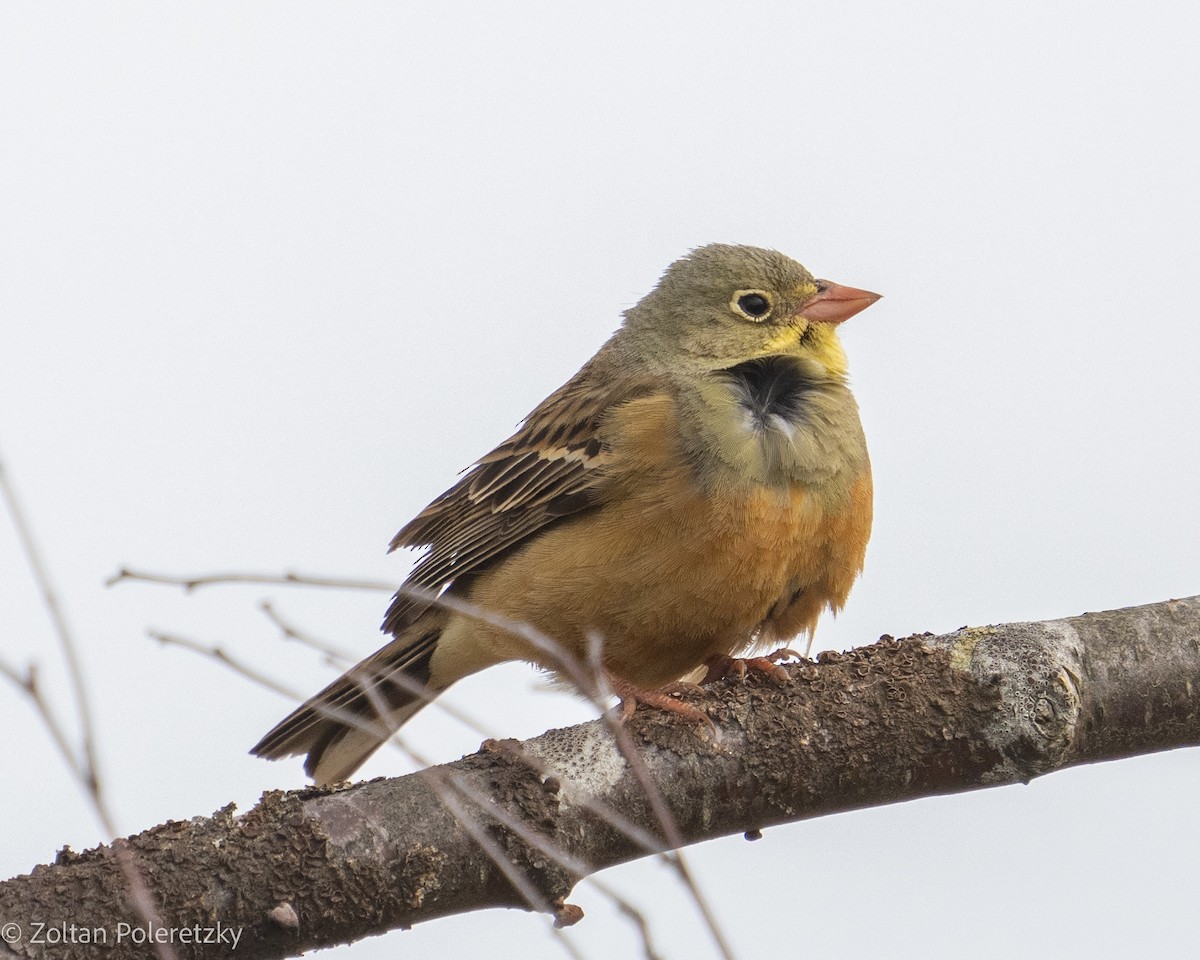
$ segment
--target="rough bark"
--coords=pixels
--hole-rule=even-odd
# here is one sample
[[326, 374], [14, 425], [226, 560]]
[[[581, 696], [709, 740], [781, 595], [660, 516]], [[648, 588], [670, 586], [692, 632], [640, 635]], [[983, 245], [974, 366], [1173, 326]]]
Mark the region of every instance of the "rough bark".
[[[236, 817], [231, 806], [185, 823], [171, 822], [118, 842], [131, 853], [154, 894], [165, 930], [180, 957], [286, 957], [449, 914], [500, 906], [550, 910], [564, 923], [578, 918], [564, 900], [580, 876], [681, 843], [686, 844], [839, 811], [1020, 781], [1065, 767], [1200, 743], [1200, 597], [1053, 621], [986, 627], [893, 640], [789, 666], [786, 684], [757, 675], [719, 683], [688, 698], [711, 716], [719, 735], [677, 716], [640, 709], [626, 729], [644, 768], [630, 764], [603, 720], [550, 732], [526, 742], [490, 742], [472, 756], [418, 774], [335, 789], [268, 793], [251, 811]], [[78, 854], [63, 850], [54, 863], [0, 884], [0, 921], [21, 926], [0, 956], [146, 957], [145, 923], [128, 901], [110, 847]], [[657, 790], [674, 824], [666, 830], [650, 797]], [[219, 943], [187, 942], [219, 935]]]

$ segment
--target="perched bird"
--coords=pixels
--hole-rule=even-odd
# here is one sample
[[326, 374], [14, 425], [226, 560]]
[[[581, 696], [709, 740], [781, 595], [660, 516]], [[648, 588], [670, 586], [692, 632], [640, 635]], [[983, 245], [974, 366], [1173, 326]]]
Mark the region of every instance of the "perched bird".
[[321, 784], [345, 779], [418, 709], [459, 679], [502, 661], [525, 660], [564, 676], [562, 661], [513, 625], [528, 625], [582, 661], [597, 641], [600, 660], [613, 688], [624, 700], [666, 704], [655, 689], [748, 649], [811, 632], [823, 609], [840, 610], [862, 566], [872, 520], [872, 483], [868, 454], [836, 326], [878, 300], [879, 295], [814, 278], [802, 265], [775, 251], [747, 246], [716, 244], [698, 248], [669, 267], [653, 291], [625, 313], [622, 326], [580, 371], [532, 411], [515, 434], [484, 457], [397, 534], [390, 547], [427, 547], [388, 609], [383, 628], [393, 639], [284, 719], [252, 749], [270, 759], [307, 753], [305, 771]]

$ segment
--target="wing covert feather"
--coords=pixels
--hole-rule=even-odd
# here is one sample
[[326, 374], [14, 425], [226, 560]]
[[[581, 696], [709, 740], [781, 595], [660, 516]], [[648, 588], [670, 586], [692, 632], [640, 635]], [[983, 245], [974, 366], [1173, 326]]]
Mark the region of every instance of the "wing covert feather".
[[405, 587], [425, 593], [438, 593], [461, 577], [481, 572], [502, 555], [553, 522], [595, 507], [603, 500], [606, 480], [613, 472], [612, 452], [605, 436], [605, 420], [609, 410], [655, 391], [647, 378], [610, 377], [593, 361], [530, 413], [516, 433], [470, 467], [457, 483], [427, 506], [391, 540], [391, 547], [427, 547], [389, 608], [383, 629], [394, 634], [415, 620], [430, 604], [429, 598], [404, 594]]

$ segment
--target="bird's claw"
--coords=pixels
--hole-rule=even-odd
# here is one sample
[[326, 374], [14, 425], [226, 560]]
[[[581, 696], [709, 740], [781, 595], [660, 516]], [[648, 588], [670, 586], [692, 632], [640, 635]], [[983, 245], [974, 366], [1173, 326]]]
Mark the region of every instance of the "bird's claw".
[[720, 739], [720, 733], [711, 717], [698, 707], [676, 699], [670, 694], [689, 692], [700, 688], [696, 685], [680, 682], [673, 684], [669, 687], [655, 690], [645, 690], [610, 674], [608, 679], [613, 692], [620, 698], [618, 722], [623, 724], [631, 718], [639, 704], [653, 707], [682, 717], [693, 722], [701, 722], [707, 725], [715, 739]]
[[763, 656], [746, 658], [736, 658], [721, 654], [713, 655], [706, 660], [707, 672], [700, 684], [705, 685], [729, 677], [740, 680], [744, 679], [749, 671], [762, 674], [780, 686], [789, 680], [789, 673], [776, 661], [789, 658], [799, 658], [798, 654], [786, 647]]

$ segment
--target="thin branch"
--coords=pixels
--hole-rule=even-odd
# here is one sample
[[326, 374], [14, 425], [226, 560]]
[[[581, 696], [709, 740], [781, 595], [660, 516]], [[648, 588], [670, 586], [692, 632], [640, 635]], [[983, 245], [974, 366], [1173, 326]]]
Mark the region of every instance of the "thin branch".
[[113, 586], [127, 581], [131, 581], [178, 586], [188, 593], [205, 586], [237, 584], [261, 584], [391, 592], [396, 591], [396, 584], [380, 581], [315, 576], [288, 572], [279, 575], [233, 572], [192, 577], [179, 577], [135, 571], [128, 568], [121, 568], [104, 582], [106, 586]]
[[[107, 838], [116, 838], [117, 828], [106, 798], [96, 756], [94, 727], [88, 692], [74, 639], [29, 524], [0, 457], [0, 496], [5, 500], [36, 585], [45, 605], [66, 664], [79, 721], [81, 746], [79, 751], [73, 749], [64, 728], [42, 694], [35, 663], [30, 665], [23, 678], [7, 664], [2, 671], [30, 698], [68, 768], [83, 789]], [[123, 840], [113, 840], [110, 850], [138, 918], [150, 926], [162, 926], [158, 910], [141, 872]], [[154, 942], [154, 953], [162, 960], [176, 960], [177, 955], [172, 943]]]
[[602, 892], [607, 894], [614, 902], [623, 916], [634, 926], [642, 943], [644, 960], [663, 960], [662, 955], [658, 953], [654, 946], [650, 933], [649, 923], [644, 913], [631, 902], [622, 897], [592, 876], [588, 882]]
[[216, 660], [240, 676], [296, 702], [303, 701], [302, 695], [248, 664], [219, 645], [212, 645], [176, 634], [150, 629], [146, 635], [165, 646], [176, 646]]
[[[81, 743], [81, 753], [70, 760], [72, 767], [91, 792], [98, 792], [93, 717], [82, 667], [71, 631], [19, 500], [9, 479], [2, 459], [0, 459], [0, 494], [6, 502], [12, 522], [38, 590], [46, 608], [66, 664], [79, 719]], [[72, 753], [63, 739], [59, 742], [60, 748]]]
[[284, 618], [275, 608], [272, 602], [263, 600], [259, 605], [260, 611], [277, 627], [284, 638], [295, 641], [323, 655], [331, 665], [344, 667], [344, 665], [353, 663], [358, 659], [354, 654], [327, 641], [318, 639], [307, 633]]
[[[514, 834], [519, 836], [533, 847], [569, 871], [581, 877], [587, 876], [591, 871], [590, 864], [553, 846], [543, 837], [531, 830], [490, 797], [479, 794], [460, 777], [449, 773], [447, 780], [458, 792], [472, 800], [488, 817], [497, 821]], [[610, 886], [591, 877], [591, 885], [614, 903], [622, 914], [633, 923], [641, 938], [645, 957], [649, 960], [660, 960], [652, 944], [649, 931], [649, 924], [643, 913], [631, 902]]]
[[[454, 796], [452, 790], [438, 790], [440, 801], [450, 812], [466, 832], [520, 895], [527, 905], [538, 911], [555, 917], [561, 909], [544, 897], [540, 889], [526, 877], [519, 867], [511, 863], [500, 846], [464, 808]], [[570, 955], [582, 959], [574, 945], [558, 931], [556, 925], [557, 941], [562, 944]]]
[[[90, 778], [70, 742], [64, 729], [42, 694], [37, 664], [30, 663], [23, 674], [5, 661], [0, 660], [0, 673], [4, 674], [24, 695], [28, 697], [73, 777], [87, 789]], [[108, 833], [109, 838], [116, 835], [114, 831]]]

